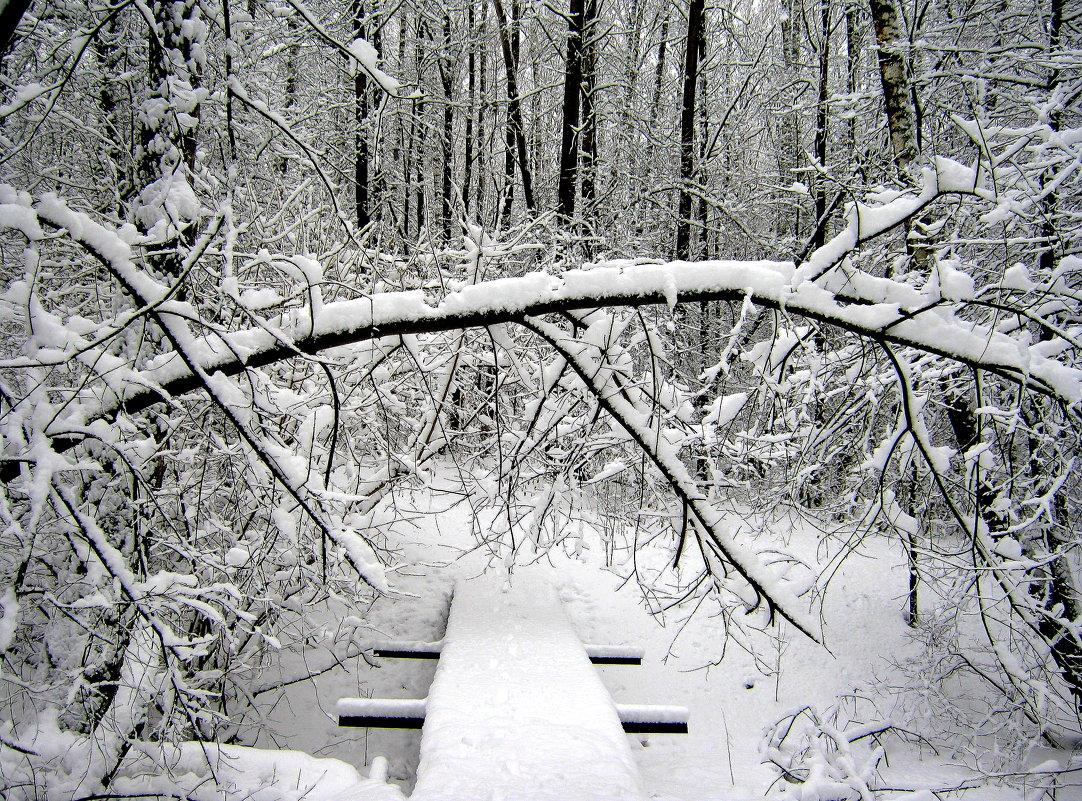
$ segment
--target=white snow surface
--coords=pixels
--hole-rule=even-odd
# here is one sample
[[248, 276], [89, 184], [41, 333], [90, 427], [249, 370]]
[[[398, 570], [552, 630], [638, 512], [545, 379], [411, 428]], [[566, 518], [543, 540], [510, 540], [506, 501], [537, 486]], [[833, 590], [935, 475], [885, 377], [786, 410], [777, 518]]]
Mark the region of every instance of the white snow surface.
[[[824, 609], [825, 649], [783, 625], [775, 648], [767, 640], [756, 659], [727, 637], [725, 621], [712, 606], [675, 608], [650, 616], [644, 606], [655, 606], [634, 581], [621, 580], [632, 569], [630, 552], [606, 552], [600, 532], [589, 525], [573, 527], [564, 541], [542, 555], [527, 548], [513, 554], [494, 546], [478, 547], [466, 508], [438, 492], [443, 482], [438, 471], [433, 486], [398, 497], [399, 510], [408, 509], [425, 522], [392, 527], [387, 534], [405, 566], [395, 580], [409, 594], [383, 597], [367, 610], [332, 605], [307, 610], [310, 617], [325, 619], [325, 635], [302, 654], [287, 654], [279, 675], [264, 675], [263, 687], [325, 663], [336, 636], [360, 634], [364, 641], [437, 643], [444, 634], [451, 587], [488, 569], [502, 578], [484, 578], [477, 591], [499, 590], [510, 565], [512, 585], [534, 580], [523, 563], [542, 562], [578, 641], [645, 648], [644, 664], [583, 666], [595, 672], [618, 709], [646, 703], [690, 707], [688, 735], [623, 735], [639, 772], [643, 796], [652, 801], [759, 801], [780, 796], [788, 787], [771, 768], [761, 763], [759, 746], [765, 727], [806, 704], [822, 711], [842, 695], [857, 694], [879, 709], [861, 708], [860, 724], [890, 719], [924, 734], [942, 727], [934, 697], [894, 695], [889, 688], [900, 683], [899, 666], [919, 653], [903, 620], [907, 572], [904, 551], [888, 538], [870, 538], [833, 574]], [[309, 766], [326, 774], [303, 798], [378, 801], [411, 795], [418, 799], [448, 798], [467, 776], [450, 774], [447, 787], [413, 789], [423, 734], [417, 730], [339, 728], [335, 704], [342, 696], [417, 699], [441, 692], [433, 683], [436, 660], [383, 659], [373, 664], [358, 656], [312, 680], [290, 685], [285, 695], [260, 694], [263, 710], [254, 728], [247, 728], [245, 757], [293, 776], [293, 749], [350, 763], [356, 772], [343, 771], [336, 760], [312, 760]], [[605, 735], [591, 741], [592, 752], [561, 763], [563, 743], [489, 726], [479, 735], [448, 728], [428, 738], [439, 737], [459, 751], [460, 772], [508, 774], [507, 785], [531, 763], [548, 772], [532, 794], [506, 797], [553, 798], [566, 766], [596, 760], [596, 749], [616, 747]], [[877, 784], [909, 791], [882, 795], [884, 801], [929, 801], [926, 789], [951, 787], [977, 778], [971, 765], [981, 752], [931, 749], [893, 739]], [[738, 536], [758, 538], [760, 547], [783, 544], [807, 558], [815, 558], [823, 532], [799, 519], [774, 521], [766, 531], [752, 514], [729, 517]], [[267, 773], [237, 762], [236, 790], [220, 796], [228, 801], [248, 799], [296, 801], [299, 791], [259, 779]], [[498, 720], [491, 688], [476, 677], [472, 687], [449, 687], [460, 714]], [[477, 599], [471, 614], [482, 616], [482, 631], [508, 659], [514, 633], [495, 624], [494, 609]], [[959, 801], [1022, 801], [1028, 796], [1018, 787], [978, 785], [977, 790], [957, 796]], [[536, 681], [523, 689], [534, 709], [561, 702], [564, 686], [550, 694]], [[671, 556], [646, 544], [633, 561], [649, 575]], [[1071, 755], [1035, 747], [1020, 769], [1032, 771], [1051, 756], [1065, 766]], [[1073, 787], [1062, 787], [1056, 799], [1082, 798]], [[516, 739], [517, 749], [494, 742], [497, 735]], [[500, 602], [524, 604], [523, 589]], [[925, 596], [928, 606], [952, 600]], [[570, 793], [558, 797], [570, 801], [585, 797]], [[579, 499], [585, 509], [592, 505], [588, 494]]]
[[417, 801], [636, 801], [643, 799], [638, 772], [614, 704], [571, 626], [551, 585], [535, 572], [516, 576], [513, 585], [497, 575], [457, 583], [441, 657], [428, 699], [416, 788], [411, 798]]

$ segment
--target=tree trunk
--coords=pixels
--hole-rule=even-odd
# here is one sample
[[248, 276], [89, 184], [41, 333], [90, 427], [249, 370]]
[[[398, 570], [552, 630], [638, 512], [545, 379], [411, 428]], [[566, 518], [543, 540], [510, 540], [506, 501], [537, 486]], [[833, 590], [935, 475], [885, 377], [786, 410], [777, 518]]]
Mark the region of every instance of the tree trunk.
[[667, 0], [664, 4], [664, 17], [662, 23], [658, 48], [654, 90], [650, 113], [650, 129], [654, 129], [660, 110], [661, 98], [663, 87], [663, 81], [666, 64], [668, 41], [668, 33], [670, 22], [670, 4]]
[[[381, 157], [383, 152], [380, 147], [381, 141], [375, 141], [368, 144], [369, 165], [368, 211], [370, 220], [377, 224], [380, 222], [382, 212], [385, 202], [386, 168]], [[371, 32], [369, 40], [377, 52], [381, 52], [381, 32], [382, 22], [376, 17], [370, 25]], [[368, 81], [368, 106], [370, 114], [378, 108], [378, 91], [374, 82]], [[373, 126], [369, 123], [370, 132]]]
[[685, 54], [680, 129], [680, 183], [675, 253], [677, 259], [688, 259], [690, 254], [690, 220], [692, 209], [692, 196], [690, 185], [695, 175], [695, 147], [696, 96], [699, 60], [703, 45], [702, 28], [705, 0], [690, 0], [688, 15], [688, 29]]
[[[696, 159], [693, 179], [699, 188], [693, 205], [695, 209], [693, 220], [695, 224], [691, 233], [691, 243], [689, 253], [693, 258], [706, 259], [712, 258], [711, 252], [710, 233], [708, 228], [709, 206], [706, 190], [709, 179], [706, 169], [708, 163], [710, 112], [708, 100], [708, 78], [700, 66], [698, 77], [697, 110]], [[701, 66], [706, 60], [705, 32], [700, 38], [700, 47], [699, 62]]]
[[[415, 168], [415, 178], [410, 182], [416, 189], [414, 208], [416, 222], [415, 231], [420, 239], [425, 228], [425, 208], [426, 202], [425, 187], [427, 182], [426, 177], [425, 159], [423, 149], [419, 149], [414, 158]], [[424, 100], [419, 100], [416, 105], [416, 114], [419, 119], [423, 117], [425, 104]], [[421, 131], [424, 126], [418, 126]]]
[[[410, 177], [412, 169], [411, 159], [414, 119], [409, 115], [409, 126], [399, 114], [397, 129], [398, 136], [396, 145], [392, 151], [392, 161], [396, 164], [402, 164], [401, 180], [399, 184], [402, 188], [402, 212], [397, 226], [403, 240], [408, 240], [411, 215], [411, 198]], [[398, 53], [397, 62], [399, 69], [404, 69], [406, 62], [406, 35], [408, 29], [404, 20], [400, 23], [398, 39]]]
[[[909, 77], [910, 68], [907, 54], [907, 44], [903, 38], [897, 11], [892, 0], [870, 0], [877, 42], [878, 60], [887, 122], [898, 180], [907, 185], [914, 185], [913, 165], [920, 151], [920, 141], [915, 98]], [[927, 217], [919, 216], [905, 223], [906, 248], [914, 268], [926, 274], [933, 270], [934, 250], [928, 235]]]
[[122, 66], [127, 59], [119, 41], [123, 35], [118, 16], [114, 16], [105, 26], [99, 36], [93, 40], [94, 51], [98, 62], [101, 82], [98, 97], [106, 138], [107, 168], [113, 171], [116, 188], [115, 206], [110, 210], [119, 219], [123, 217], [125, 208], [132, 198], [135, 191], [127, 157], [131, 141], [130, 129], [125, 125], [122, 100], [115, 88], [116, 77], [126, 71]]
[[234, 95], [231, 83], [234, 78], [234, 66], [233, 61], [234, 43], [232, 35], [231, 18], [229, 0], [222, 0], [223, 33], [225, 38], [224, 59], [225, 77], [227, 85], [226, 96], [226, 121], [227, 137], [229, 144], [229, 160], [236, 161], [237, 156], [237, 146], [234, 119], [233, 103]]
[[24, 14], [29, 8], [32, 0], [8, 0], [0, 9], [0, 63], [13, 46], [15, 31]]
[[[819, 51], [819, 69], [816, 126], [814, 145], [816, 160], [821, 171], [827, 168], [829, 78], [831, 29], [830, 24], [830, 0], [821, 0], [821, 22], [822, 38]], [[827, 213], [828, 201], [827, 195], [828, 185], [823, 176], [817, 175], [815, 181], [815, 228], [812, 239], [812, 247], [817, 249], [826, 242], [828, 227]]]
[[[354, 110], [355, 204], [356, 223], [359, 229], [363, 229], [371, 223], [369, 188], [369, 155], [367, 131], [367, 120], [369, 113], [369, 101], [366, 74], [354, 64]], [[353, 6], [354, 38], [367, 38], [368, 35], [365, 4], [364, 0], [354, 0]]]
[[[454, 110], [453, 95], [456, 73], [448, 63], [449, 59], [441, 58], [438, 63], [444, 96], [443, 101], [442, 164], [441, 208], [441, 227], [444, 238], [450, 241], [454, 218], [452, 204], [452, 176], [454, 167], [453, 132], [453, 114]], [[450, 54], [452, 36], [450, 11], [445, 8], [443, 24], [443, 52]]]
[[[849, 2], [845, 10], [845, 24], [847, 63], [846, 78], [846, 91], [849, 97], [855, 96], [860, 59], [861, 28], [859, 27], [857, 18], [859, 7], [856, 2]], [[852, 115], [848, 121], [848, 139], [849, 149], [853, 163], [852, 173], [864, 178], [863, 160], [858, 145], [858, 136], [857, 115]]]
[[[1026, 554], [1037, 565], [1031, 571], [1030, 595], [1039, 611], [1035, 614], [1037, 631], [1048, 647], [1048, 652], [1073, 696], [1077, 713], [1082, 714], [1082, 647], [1071, 628], [1082, 616], [1082, 609], [1071, 563], [1071, 545], [1059, 532], [1073, 532], [1062, 488], [1052, 492], [1051, 486], [1056, 473], [1048, 470], [1049, 454], [1039, 454], [1040, 439], [1030, 436], [1028, 445], [1029, 457], [1024, 468], [1031, 482], [1047, 488], [1037, 496], [1053, 493], [1049, 508], [1049, 522], [1045, 527], [1033, 526], [1035, 533], [1024, 545]], [[946, 411], [958, 452], [963, 454], [981, 441], [980, 424], [970, 398], [951, 393], [947, 398]], [[994, 507], [999, 492], [982, 475], [974, 489], [976, 512], [993, 538], [1003, 535], [1010, 521]], [[1031, 401], [1020, 406], [1021, 417], [1029, 431], [1039, 431], [1042, 426], [1040, 415]]]
[[[664, 76], [667, 65], [669, 29], [672, 4], [671, 0], [663, 0], [659, 14], [663, 14], [657, 51], [657, 58], [654, 79], [652, 102], [650, 106], [646, 136], [646, 149], [644, 177], [656, 181], [666, 181], [669, 179], [667, 165], [658, 169], [655, 154], [658, 138], [652, 134], [657, 128], [660, 115], [664, 84]], [[636, 233], [642, 232], [646, 227], [643, 223], [636, 221]], [[634, 155], [628, 154], [629, 160], [635, 159]]]
[[484, 45], [487, 22], [487, 5], [482, 2], [480, 6], [480, 17], [478, 29], [479, 49], [477, 109], [477, 141], [479, 145], [477, 149], [477, 175], [475, 197], [475, 207], [474, 219], [479, 220], [484, 219], [485, 184], [487, 172], [486, 167], [490, 159], [487, 149], [484, 144], [486, 140], [485, 119], [493, 115], [485, 113], [494, 108], [494, 103], [488, 98], [487, 87], [487, 69], [488, 53]]
[[[1043, 220], [1041, 230], [1043, 245], [1038, 265], [1044, 275], [1050, 275], [1058, 260], [1060, 250], [1057, 246], [1058, 235], [1056, 223], [1058, 208], [1058, 192], [1053, 188], [1045, 196], [1043, 203]], [[1050, 7], [1048, 54], [1050, 63], [1056, 64], [1055, 56], [1062, 49], [1063, 0], [1051, 0]], [[1049, 70], [1046, 86], [1047, 97], [1054, 98], [1061, 79], [1060, 70], [1054, 66]], [[1054, 105], [1049, 115], [1049, 126], [1057, 133], [1060, 129], [1063, 109]], [[1054, 180], [1054, 171], [1048, 170], [1041, 182], [1046, 184]]]
[[[1034, 532], [1029, 541], [1024, 543], [1026, 555], [1038, 565], [1031, 572], [1030, 594], [1039, 610], [1037, 617], [1039, 633], [1048, 646], [1051, 657], [1073, 696], [1076, 712], [1082, 716], [1082, 647], [1073, 628], [1082, 616], [1082, 606], [1072, 559], [1075, 527], [1070, 517], [1064, 488], [1052, 489], [1057, 472], [1048, 468], [1049, 463], [1057, 460], [1049, 458], [1049, 452], [1040, 453], [1041, 439], [1030, 435], [1026, 471], [1031, 482], [1044, 490], [1033, 493], [1038, 496], [1052, 495], [1048, 508], [1048, 524], [1033, 527]], [[1041, 416], [1033, 401], [1021, 405], [1021, 416], [1029, 431], [1036, 432], [1043, 427]], [[990, 497], [981, 506], [983, 515], [987, 516], [987, 507], [994, 498]], [[983, 500], [978, 487], [978, 504]], [[1065, 451], [1074, 450], [1069, 444]]]
[[629, 133], [631, 129], [631, 118], [637, 86], [640, 67], [642, 42], [641, 31], [643, 24], [642, 0], [633, 0], [627, 25], [627, 34], [628, 40], [626, 50], [627, 55], [624, 72], [625, 79], [624, 96], [620, 113], [620, 129]]
[[[780, 126], [778, 132], [778, 167], [779, 183], [785, 187], [796, 181], [797, 171], [802, 165], [803, 158], [802, 135], [802, 121], [799, 109], [799, 89], [801, 81], [801, 43], [804, 32], [802, 23], [805, 19], [804, 0], [785, 0], [785, 15], [780, 26], [782, 53], [782, 65], [786, 87], [782, 99], [785, 108], [780, 115]], [[802, 208], [800, 202], [789, 202], [786, 191], [786, 199], [779, 204], [776, 222], [776, 232], [785, 249], [796, 250], [796, 244], [801, 237], [802, 225]]]
[[582, 160], [581, 193], [583, 203], [582, 216], [587, 219], [592, 213], [596, 198], [597, 154], [597, 125], [595, 95], [598, 39], [600, 35], [597, 14], [597, 0], [586, 0], [583, 51], [583, 92], [581, 116], [582, 120]]
[[[507, 142], [509, 146], [509, 159], [511, 150], [510, 146], [513, 142], [520, 175], [522, 180], [524, 201], [528, 212], [533, 213], [535, 209], [531, 172], [529, 166], [524, 127], [521, 112], [521, 103], [517, 82], [517, 74], [519, 51], [518, 2], [513, 0], [511, 7], [512, 13], [511, 21], [507, 19], [501, 0], [493, 0], [499, 26], [500, 40], [506, 74], [508, 110], [508, 121]], [[505, 204], [501, 218], [509, 220], [511, 209], [511, 183], [509, 179]], [[506, 173], [511, 178], [510, 165]]]
[[[286, 46], [285, 81], [283, 95], [283, 107], [287, 112], [292, 110], [295, 105], [298, 85], [298, 70], [297, 59], [299, 50], [298, 35], [298, 25], [296, 19], [291, 16], [285, 19], [289, 42]], [[279, 160], [278, 169], [281, 176], [287, 176], [290, 160], [289, 156], [283, 153]]]
[[567, 41], [562, 112], [561, 141], [557, 198], [557, 212], [567, 220], [574, 215], [578, 166], [580, 110], [580, 101], [582, 93], [583, 59], [584, 0], [569, 0]]
[[[192, 37], [199, 27], [191, 24], [198, 15], [197, 0], [177, 0], [153, 4], [154, 30], [148, 31], [148, 84], [151, 98], [160, 99], [162, 111], [155, 116], [141, 118], [139, 145], [135, 167], [136, 187], [142, 194], [137, 212], [141, 223], [150, 228], [152, 218], [162, 212], [160, 194], [167, 191], [163, 185], [158, 192], [149, 189], [160, 181], [182, 181], [190, 185], [195, 164], [200, 105], [189, 98], [199, 86], [198, 65], [192, 53]], [[174, 237], [157, 248], [158, 252], [149, 258], [153, 268], [169, 278], [179, 277], [183, 260], [182, 250], [194, 241], [195, 227], [190, 221], [180, 219], [171, 221], [179, 229]]]
[[893, 0], [869, 0], [876, 36], [879, 69], [888, 128], [895, 165], [900, 176], [904, 176], [917, 155], [916, 116], [908, 74], [908, 60], [905, 54], [906, 47], [897, 12]]
[[[412, 185], [416, 192], [414, 205], [415, 209], [416, 231], [419, 240], [425, 228], [425, 187], [427, 183], [426, 178], [425, 151], [422, 147], [417, 149], [414, 160], [415, 164], [415, 177], [412, 181], [407, 178], [407, 187]], [[427, 36], [427, 27], [422, 19], [417, 22], [417, 32], [414, 42], [414, 57], [419, 69], [422, 63], [421, 40]], [[426, 102], [423, 97], [415, 102], [414, 115], [417, 120], [423, 120]], [[417, 129], [422, 137], [427, 126], [422, 124], [415, 127], [411, 124], [411, 133]], [[416, 143], [416, 136], [411, 136], [411, 149]]]
[[474, 157], [474, 111], [480, 104], [476, 92], [476, 58], [477, 40], [475, 28], [475, 17], [474, 0], [467, 0], [467, 18], [466, 22], [467, 32], [467, 102], [469, 106], [466, 112], [464, 123], [464, 154], [462, 196], [463, 209], [468, 221], [472, 210], [471, 197], [471, 188]]

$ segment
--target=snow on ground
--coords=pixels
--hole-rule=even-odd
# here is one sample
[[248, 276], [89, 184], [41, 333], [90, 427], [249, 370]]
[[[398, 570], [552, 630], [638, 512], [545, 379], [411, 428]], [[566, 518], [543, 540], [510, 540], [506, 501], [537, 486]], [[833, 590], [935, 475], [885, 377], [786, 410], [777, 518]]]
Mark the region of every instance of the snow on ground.
[[111, 786], [116, 798], [142, 798], [243, 799], [247, 801], [356, 801], [405, 801], [400, 791], [381, 777], [379, 762], [370, 777], [363, 776], [351, 765], [336, 759], [320, 759], [299, 751], [280, 749], [267, 749], [188, 742], [163, 754], [156, 749], [138, 757]]
[[[880, 719], [892, 714], [893, 700], [882, 681], [896, 672], [892, 665], [916, 653], [902, 618], [906, 577], [901, 550], [887, 539], [870, 539], [841, 568], [832, 581], [824, 611], [825, 648], [789, 630], [775, 646], [766, 638], [758, 661], [726, 636], [721, 618], [704, 607], [688, 620], [688, 611], [677, 608], [655, 618], [647, 614], [641, 589], [620, 576], [628, 568], [605, 569], [603, 548], [587, 531], [582, 544], [570, 541], [542, 555], [517, 554], [517, 562], [546, 561], [568, 615], [582, 642], [644, 646], [647, 654], [641, 666], [608, 665], [594, 667], [616, 703], [684, 704], [691, 709], [688, 735], [628, 735], [647, 797], [661, 801], [749, 801], [763, 798], [776, 773], [760, 761], [759, 745], [765, 729], [784, 715], [809, 704], [821, 712], [843, 696], [854, 695], [875, 701]], [[259, 746], [289, 748], [346, 761], [368, 775], [377, 756], [390, 760], [390, 778], [407, 795], [412, 792], [420, 747], [420, 731], [338, 729], [333, 708], [339, 697], [425, 698], [432, 680], [436, 661], [385, 659], [377, 668], [357, 659], [310, 682], [294, 685], [283, 704], [269, 711]], [[371, 628], [370, 639], [437, 640], [443, 635], [453, 582], [491, 570], [506, 571], [506, 554], [495, 555], [472, 540], [466, 510], [425, 489], [411, 498], [421, 516], [397, 532], [403, 567], [392, 583], [414, 597], [384, 597], [358, 616]], [[880, 774], [894, 787], [916, 790], [954, 786], [973, 775], [963, 767], [950, 765], [954, 755], [894, 742]], [[798, 523], [774, 534], [794, 548], [814, 552], [819, 533]], [[982, 790], [977, 797], [994, 801], [1023, 798], [1019, 791], [1003, 787]], [[386, 788], [361, 792], [354, 784], [353, 801], [384, 800]], [[1058, 793], [1057, 801], [1082, 799], [1069, 788]], [[916, 792], [911, 801], [930, 801], [931, 795]], [[340, 622], [329, 619], [328, 637]], [[1034, 753], [1034, 763], [1050, 755]], [[862, 708], [868, 721], [871, 704]]]

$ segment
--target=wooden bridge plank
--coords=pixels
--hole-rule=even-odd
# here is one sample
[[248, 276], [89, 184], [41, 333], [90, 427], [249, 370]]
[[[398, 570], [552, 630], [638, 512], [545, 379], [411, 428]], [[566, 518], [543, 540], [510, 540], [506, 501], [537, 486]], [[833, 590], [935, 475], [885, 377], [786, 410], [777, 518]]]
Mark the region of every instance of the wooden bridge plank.
[[458, 584], [438, 667], [426, 705], [417, 782], [412, 801], [643, 801], [636, 767], [617, 710], [568, 622], [555, 592], [541, 577], [516, 575], [512, 588], [486, 577]]

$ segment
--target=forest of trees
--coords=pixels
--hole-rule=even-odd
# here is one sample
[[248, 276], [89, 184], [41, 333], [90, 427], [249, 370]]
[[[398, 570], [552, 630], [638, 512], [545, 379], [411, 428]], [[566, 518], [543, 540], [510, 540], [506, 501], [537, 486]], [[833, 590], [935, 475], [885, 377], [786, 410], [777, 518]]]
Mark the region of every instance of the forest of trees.
[[[305, 647], [305, 607], [331, 595], [352, 601], [392, 587], [397, 556], [385, 546], [386, 504], [436, 469], [454, 476], [467, 503], [498, 522], [480, 535], [495, 556], [551, 544], [572, 518], [671, 549], [675, 568], [650, 588], [669, 600], [717, 595], [733, 636], [754, 649], [779, 620], [813, 638], [832, 568], [867, 536], [896, 537], [909, 557], [908, 623], [935, 647], [941, 675], [971, 674], [995, 701], [983, 724], [1066, 747], [1077, 743], [1082, 717], [1082, 481], [1082, 9], [1061, 0], [572, 0], [542, 3], [519, 0], [114, 0], [9, 0], [0, 7], [0, 471], [0, 795], [10, 798], [103, 798], [128, 761], [174, 741], [235, 739], [268, 653]], [[719, 510], [740, 505], [845, 524], [846, 538], [824, 538], [821, 565], [759, 551], [728, 533]], [[64, 747], [33, 745], [42, 730]], [[951, 602], [930, 612], [925, 592]]]

